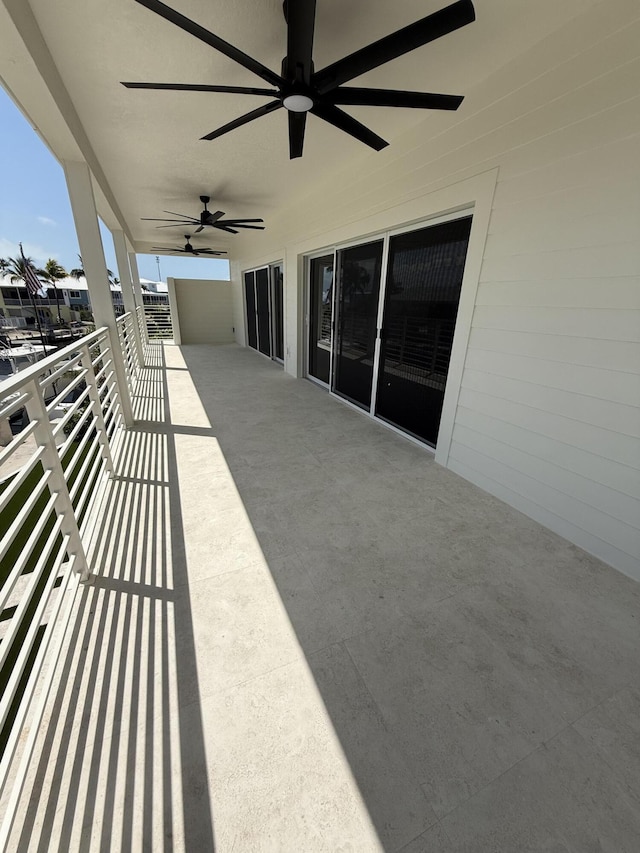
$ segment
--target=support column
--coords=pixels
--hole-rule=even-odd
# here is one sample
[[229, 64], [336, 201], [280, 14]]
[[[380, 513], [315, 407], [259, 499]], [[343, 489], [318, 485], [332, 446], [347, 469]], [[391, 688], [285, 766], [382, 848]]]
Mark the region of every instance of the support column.
[[174, 344], [178, 345], [182, 344], [177, 301], [177, 296], [175, 288], [175, 281], [173, 277], [167, 277], [168, 294], [171, 317]]
[[128, 254], [134, 293], [137, 305], [142, 308], [144, 320], [143, 329], [144, 327], [144, 339], [143, 343], [149, 343], [147, 331], [146, 318], [144, 315], [144, 303], [137, 262], [136, 253], [130, 250]]
[[86, 163], [78, 161], [64, 161], [63, 166], [77, 235], [88, 287], [96, 327], [106, 326], [110, 332], [114, 365], [125, 426], [130, 427], [133, 423], [132, 406], [123, 358], [119, 345], [119, 339], [94, 197], [90, 171]]
[[120, 230], [112, 230], [112, 234], [122, 292], [125, 311], [132, 314], [134, 333], [139, 365], [144, 363], [143, 351], [139, 325], [136, 310], [136, 302], [134, 294], [132, 277], [130, 268], [129, 255], [127, 249], [124, 232]]

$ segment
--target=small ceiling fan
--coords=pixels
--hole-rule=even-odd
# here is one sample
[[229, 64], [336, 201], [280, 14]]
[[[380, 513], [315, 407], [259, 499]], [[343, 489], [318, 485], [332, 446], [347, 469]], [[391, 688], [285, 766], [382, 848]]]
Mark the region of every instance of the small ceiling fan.
[[290, 159], [302, 157], [307, 111], [376, 150], [380, 150], [388, 145], [386, 141], [342, 110], [338, 105], [397, 107], [425, 109], [457, 110], [464, 96], [405, 91], [346, 87], [342, 84], [474, 21], [475, 13], [472, 0], [460, 0], [359, 50], [316, 72], [312, 61], [316, 0], [285, 0], [283, 5], [287, 28], [287, 53], [278, 74], [195, 22], [158, 0], [134, 0], [140, 4], [227, 56], [275, 88], [256, 88], [199, 84], [147, 83], [123, 82], [124, 87], [143, 89], [214, 92], [270, 96], [273, 100], [205, 135], [202, 140], [212, 140], [282, 107], [288, 111]]
[[181, 226], [198, 226], [193, 233], [199, 233], [206, 227], [213, 227], [234, 234], [238, 233], [238, 229], [264, 230], [264, 226], [251, 223], [261, 223], [265, 220], [260, 218], [248, 219], [221, 219], [225, 215], [223, 211], [210, 212], [207, 206], [210, 201], [210, 196], [200, 196], [200, 200], [205, 206], [198, 218], [165, 210], [164, 212], [181, 219], [146, 218], [142, 218], [143, 221], [149, 221], [164, 222], [173, 224], [157, 226], [159, 228]]
[[181, 253], [190, 254], [196, 256], [200, 255], [217, 256], [227, 253], [225, 251], [202, 247], [196, 250], [190, 242], [190, 234], [184, 234], [186, 242], [184, 248], [164, 247], [155, 246], [151, 248], [154, 251], [166, 252], [172, 254], [177, 254]]

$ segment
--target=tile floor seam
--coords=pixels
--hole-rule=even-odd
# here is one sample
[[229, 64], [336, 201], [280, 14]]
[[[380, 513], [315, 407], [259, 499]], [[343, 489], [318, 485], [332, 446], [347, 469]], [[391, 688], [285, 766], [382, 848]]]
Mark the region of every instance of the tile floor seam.
[[446, 837], [449, 844], [452, 844], [449, 835], [446, 833], [446, 829], [442, 825], [442, 818], [439, 818], [435, 823], [428, 827], [401, 847], [392, 853], [402, 853], [408, 849], [413, 843], [432, 831], [435, 827], [439, 827]]
[[[254, 561], [243, 566], [229, 569], [222, 572], [216, 573], [212, 575], [207, 575], [203, 577], [199, 577], [195, 580], [185, 576], [185, 580], [181, 583], [176, 583], [176, 591], [180, 588], [188, 587], [190, 590], [197, 585], [204, 582], [213, 580], [216, 578], [221, 578], [231, 574], [262, 566], [262, 561]], [[188, 575], [188, 567], [187, 569], [186, 575]]]
[[482, 793], [487, 788], [493, 785], [506, 774], [510, 772], [520, 764], [529, 758], [535, 753], [541, 750], [551, 743], [564, 732], [571, 727], [570, 722], [550, 737], [531, 749], [528, 753], [522, 756], [511, 765], [479, 787], [471, 796], [460, 802], [452, 809], [441, 816], [439, 822], [444, 821], [464, 806], [466, 806]]
[[[210, 698], [221, 693], [231, 691], [271, 674], [279, 670], [298, 664], [302, 661], [308, 668], [308, 663], [299, 656], [297, 657], [256, 674], [242, 681], [227, 685], [221, 689], [204, 692], [199, 691], [201, 700]], [[178, 701], [177, 707], [183, 710], [198, 701], [196, 700], [182, 704]]]
[[425, 793], [424, 787], [416, 776], [412, 768], [411, 762], [407, 758], [405, 751], [397, 741], [396, 737], [388, 728], [386, 717], [372, 693], [364, 676], [360, 670], [347, 645], [347, 640], [333, 645], [342, 645], [348, 657], [355, 669], [365, 689], [365, 690], [378, 714], [386, 734], [390, 739], [398, 756], [402, 759], [408, 777], [411, 778], [416, 785], [422, 792], [425, 803], [431, 811], [436, 819], [433, 823], [428, 826], [420, 835], [434, 826], [441, 821]]

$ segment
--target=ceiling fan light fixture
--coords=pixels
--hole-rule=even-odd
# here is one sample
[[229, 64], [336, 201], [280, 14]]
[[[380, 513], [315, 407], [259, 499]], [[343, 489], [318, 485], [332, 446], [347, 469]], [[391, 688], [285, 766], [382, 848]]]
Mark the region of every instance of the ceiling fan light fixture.
[[284, 98], [282, 102], [284, 107], [289, 111], [299, 113], [307, 112], [313, 108], [314, 104], [313, 100], [305, 94], [291, 94]]

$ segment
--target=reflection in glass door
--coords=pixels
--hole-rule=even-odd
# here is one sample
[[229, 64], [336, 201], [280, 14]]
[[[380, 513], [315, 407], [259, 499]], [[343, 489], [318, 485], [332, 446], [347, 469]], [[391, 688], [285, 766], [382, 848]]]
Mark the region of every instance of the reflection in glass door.
[[311, 259], [309, 270], [309, 296], [308, 300], [309, 320], [308, 351], [308, 375], [326, 384], [329, 384], [331, 351], [331, 329], [334, 265], [334, 255], [330, 255]]
[[333, 377], [332, 390], [354, 403], [368, 410], [371, 404], [377, 324], [378, 303], [383, 245], [383, 240], [339, 250], [337, 254], [337, 269], [336, 318], [333, 354]]
[[381, 340], [381, 348], [376, 400], [376, 415], [435, 446], [437, 441], [471, 224], [471, 216], [392, 237], [390, 241]]
[[247, 326], [247, 342], [250, 347], [257, 349], [257, 334], [256, 311], [255, 288], [255, 272], [246, 272], [244, 276]]

